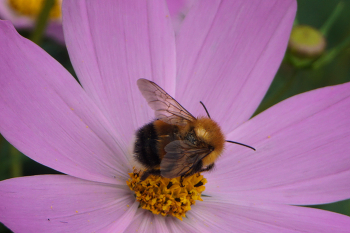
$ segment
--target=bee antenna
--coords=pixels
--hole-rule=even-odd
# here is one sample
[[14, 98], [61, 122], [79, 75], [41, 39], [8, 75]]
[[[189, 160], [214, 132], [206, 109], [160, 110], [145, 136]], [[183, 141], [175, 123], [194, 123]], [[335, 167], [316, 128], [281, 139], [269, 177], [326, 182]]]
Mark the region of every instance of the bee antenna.
[[209, 118], [211, 119], [210, 115], [207, 109], [202, 101], [200, 101], [200, 105], [201, 103], [204, 108]]
[[233, 141], [226, 140], [226, 142], [232, 143], [244, 146], [249, 148], [255, 151], [257, 150], [255, 148], [245, 144]]

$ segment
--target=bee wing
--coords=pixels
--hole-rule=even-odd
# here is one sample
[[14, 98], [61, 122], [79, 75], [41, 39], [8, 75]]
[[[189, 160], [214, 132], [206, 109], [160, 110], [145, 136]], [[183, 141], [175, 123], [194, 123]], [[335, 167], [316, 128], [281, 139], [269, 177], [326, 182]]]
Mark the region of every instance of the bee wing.
[[200, 148], [196, 147], [189, 142], [185, 140], [175, 140], [168, 144], [165, 148], [166, 153], [161, 162], [160, 166], [161, 176], [168, 178], [173, 178], [185, 175], [191, 172], [195, 165], [202, 159], [212, 152], [207, 148]]
[[139, 79], [137, 82], [139, 89], [151, 108], [155, 110], [155, 114], [156, 118], [161, 120], [169, 124], [181, 125], [185, 125], [188, 121], [192, 121], [196, 119], [195, 117], [184, 108], [173, 98], [167, 93], [163, 89], [153, 82], [145, 79]]

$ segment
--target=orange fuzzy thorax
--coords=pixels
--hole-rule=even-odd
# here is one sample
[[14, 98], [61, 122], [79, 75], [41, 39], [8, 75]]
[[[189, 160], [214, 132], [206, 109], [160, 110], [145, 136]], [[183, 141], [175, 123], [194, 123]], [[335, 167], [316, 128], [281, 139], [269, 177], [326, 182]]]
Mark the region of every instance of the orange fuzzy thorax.
[[197, 137], [202, 141], [209, 145], [213, 146], [214, 150], [207, 156], [202, 160], [203, 164], [203, 166], [207, 166], [215, 162], [215, 161], [221, 154], [223, 152], [225, 140], [222, 132], [221, 129], [217, 123], [211, 119], [206, 117], [199, 117], [201, 118], [197, 118], [197, 120], [192, 122]]

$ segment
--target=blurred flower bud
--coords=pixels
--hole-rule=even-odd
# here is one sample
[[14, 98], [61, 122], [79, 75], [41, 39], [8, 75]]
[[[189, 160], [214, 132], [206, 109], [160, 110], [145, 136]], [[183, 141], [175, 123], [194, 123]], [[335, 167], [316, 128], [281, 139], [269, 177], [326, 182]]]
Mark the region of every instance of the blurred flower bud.
[[310, 26], [306, 25], [296, 25], [292, 30], [288, 46], [289, 49], [293, 55], [300, 57], [314, 58], [320, 56], [324, 52], [326, 45], [326, 41], [324, 37], [321, 32], [314, 28]]

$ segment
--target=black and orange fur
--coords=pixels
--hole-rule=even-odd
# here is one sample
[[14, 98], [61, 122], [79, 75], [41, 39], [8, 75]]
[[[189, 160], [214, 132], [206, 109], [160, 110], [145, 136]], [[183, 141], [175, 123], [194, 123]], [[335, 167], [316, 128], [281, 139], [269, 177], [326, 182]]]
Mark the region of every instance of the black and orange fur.
[[140, 180], [146, 179], [150, 174], [166, 177], [166, 178], [185, 177], [201, 172], [210, 170], [214, 167], [214, 163], [223, 152], [225, 142], [229, 142], [245, 146], [255, 150], [254, 148], [241, 143], [225, 140], [224, 136], [218, 124], [210, 118], [208, 111], [202, 102], [200, 102], [203, 106], [207, 113], [208, 117], [200, 117], [196, 118], [183, 107], [172, 97], [155, 83], [145, 79], [139, 79], [137, 82], [139, 89], [151, 108], [155, 110], [156, 120], [144, 126], [137, 131], [134, 147], [134, 158], [146, 168]]

